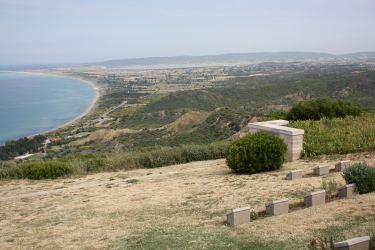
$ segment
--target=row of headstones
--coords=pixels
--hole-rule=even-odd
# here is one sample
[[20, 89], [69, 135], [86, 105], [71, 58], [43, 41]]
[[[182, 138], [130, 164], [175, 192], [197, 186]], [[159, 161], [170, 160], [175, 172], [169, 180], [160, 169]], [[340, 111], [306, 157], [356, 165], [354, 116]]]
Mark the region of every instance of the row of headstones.
[[[350, 239], [336, 243], [334, 243], [334, 249], [347, 250], [369, 249], [370, 240], [370, 236], [359, 237]], [[251, 221], [250, 212], [250, 206], [246, 206], [248, 207], [239, 208], [231, 210], [227, 212], [227, 223], [234, 225], [239, 225]], [[266, 213], [277, 215], [288, 213], [288, 198], [284, 199], [273, 201], [266, 204]], [[310, 195], [312, 196], [319, 195], [320, 197], [317, 199], [321, 199], [321, 195], [323, 195], [323, 201], [325, 196], [325, 190], [314, 192], [319, 194]], [[305, 205], [306, 203], [306, 197], [305, 199]]]
[[[231, 210], [226, 213], [227, 219], [227, 223], [233, 225], [238, 225], [249, 222], [251, 221], [250, 212], [250, 206]], [[365, 236], [363, 237], [359, 237], [340, 242], [334, 244], [335, 249], [369, 249], [370, 236]], [[284, 199], [276, 200], [266, 203], [266, 214], [279, 215], [288, 213], [289, 209], [289, 199], [285, 198]], [[325, 190], [321, 190], [316, 192], [311, 192], [303, 196], [305, 206], [314, 206], [326, 203], [325, 202]], [[349, 184], [338, 188], [338, 196], [348, 198], [357, 194], [355, 191], [355, 184]], [[302, 179], [302, 170], [295, 170], [287, 172], [286, 180]], [[335, 171], [338, 172], [342, 171], [350, 167], [350, 160], [342, 161], [335, 164]], [[314, 174], [319, 175], [323, 175], [329, 173], [329, 165], [322, 165], [314, 168]]]
[[[227, 219], [227, 223], [233, 225], [239, 225], [245, 223], [250, 222], [250, 206], [246, 206], [248, 207], [239, 208], [231, 210], [226, 213]], [[289, 213], [289, 201], [288, 197], [283, 199], [275, 200], [266, 203], [266, 213], [274, 216]], [[325, 190], [319, 190], [321, 191], [311, 192], [303, 196], [305, 206], [309, 207], [318, 205], [325, 204]], [[349, 184], [338, 188], [338, 193], [339, 197], [345, 198], [349, 198], [358, 194], [355, 191], [355, 184]]]
[[[246, 206], [248, 207], [234, 209], [227, 212], [227, 223], [234, 225], [239, 225], [250, 221], [250, 206]], [[289, 198], [283, 198], [285, 199], [276, 200], [269, 202], [265, 205], [266, 207], [266, 213], [272, 215], [278, 215], [285, 214], [289, 212]], [[321, 191], [311, 192], [303, 196], [305, 206], [309, 207], [318, 205], [325, 204], [325, 190], [319, 190]], [[348, 184], [337, 188], [338, 196], [342, 198], [349, 198], [358, 194], [355, 190], [355, 184]], [[342, 170], [350, 167], [350, 161], [348, 160], [346, 161], [342, 161], [334, 165], [337, 172]], [[294, 177], [297, 176], [292, 174], [296, 174], [302, 178], [302, 170], [296, 170], [292, 171], [288, 171], [293, 175], [290, 176]], [[314, 169], [320, 170], [323, 166], [319, 166]], [[326, 166], [328, 170], [328, 165], [326, 165]], [[287, 178], [288, 180], [288, 173]]]
[[[234, 225], [238, 225], [243, 223], [250, 222], [250, 206], [242, 208], [234, 209], [227, 212], [227, 223]], [[267, 214], [275, 215], [279, 215], [288, 213], [289, 205], [289, 199], [285, 198], [284, 199], [276, 200], [269, 202], [265, 205]], [[303, 196], [304, 200], [304, 204], [309, 207], [318, 205], [325, 204], [325, 190], [319, 190], [321, 191], [311, 192]], [[339, 198], [349, 198], [358, 194], [355, 190], [355, 184], [348, 184], [337, 188]], [[348, 160], [346, 161], [342, 161], [334, 165], [337, 172], [350, 167], [350, 161]], [[293, 177], [298, 177], [302, 178], [302, 170], [296, 170], [287, 172]], [[321, 170], [323, 166], [319, 166], [313, 169], [315, 173], [315, 169]], [[328, 165], [324, 165], [327, 167], [328, 170]], [[287, 178], [288, 180], [288, 173]]]
[[[243, 223], [250, 222], [250, 205], [249, 207], [234, 209], [227, 212], [227, 223], [234, 225], [238, 225]], [[279, 215], [283, 214], [288, 213], [289, 203], [288, 205], [289, 199], [285, 198], [284, 199], [276, 200], [266, 203], [266, 213], [273, 215]], [[304, 200], [304, 204], [309, 207], [309, 206], [313, 206], [320, 205], [325, 203], [325, 190], [319, 190], [321, 191], [311, 192], [303, 196]], [[338, 196], [342, 198], [349, 198], [358, 194], [355, 190], [355, 184], [348, 184], [337, 188]], [[342, 161], [335, 164], [335, 171], [341, 171], [350, 167], [350, 160]], [[287, 180], [289, 176], [293, 177], [302, 178], [302, 170], [295, 170], [287, 172]], [[328, 165], [314, 167], [314, 172], [319, 172], [324, 168], [327, 173], [329, 172]]]
[[[301, 179], [302, 177], [302, 169], [298, 169], [300, 170], [293, 170], [286, 172], [286, 180], [292, 180]], [[335, 171], [338, 172], [344, 171], [346, 169], [350, 168], [350, 160], [344, 160], [346, 161], [341, 161], [335, 164]], [[328, 174], [329, 172], [329, 165], [325, 164], [326, 165], [321, 165], [314, 168], [314, 174], [317, 175], [321, 175]]]

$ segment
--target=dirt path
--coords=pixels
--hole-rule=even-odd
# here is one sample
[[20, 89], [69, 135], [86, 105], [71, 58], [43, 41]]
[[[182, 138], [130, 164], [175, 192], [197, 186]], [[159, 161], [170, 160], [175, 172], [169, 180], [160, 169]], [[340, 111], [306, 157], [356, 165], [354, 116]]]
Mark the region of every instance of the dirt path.
[[[129, 178], [124, 178], [120, 176], [117, 180], [110, 176], [110, 180], [106, 181], [90, 183], [84, 183], [76, 185], [66, 186], [66, 183], [72, 183], [68, 181], [63, 182], [63, 186], [56, 187], [53, 189], [49, 189], [41, 191], [29, 193], [18, 194], [4, 197], [0, 197], [0, 201], [6, 201], [16, 199], [33, 197], [38, 196], [51, 194], [64, 192], [68, 191], [101, 186], [110, 185], [123, 182], [126, 183], [131, 183], [134, 181], [136, 182], [143, 179], [150, 178], [159, 177], [167, 175], [179, 174], [180, 173], [199, 170], [204, 168], [192, 168], [194, 169], [189, 169], [179, 172], [173, 171], [175, 172], [170, 172], [155, 174], [151, 174], [147, 173], [146, 175], [133, 176]], [[223, 160], [218, 160], [221, 161]]]

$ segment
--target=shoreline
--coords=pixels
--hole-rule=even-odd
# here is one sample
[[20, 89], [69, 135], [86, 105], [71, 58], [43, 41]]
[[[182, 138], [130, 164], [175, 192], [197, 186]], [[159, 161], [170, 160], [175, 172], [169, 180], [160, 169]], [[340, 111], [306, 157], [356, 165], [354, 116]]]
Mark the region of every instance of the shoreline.
[[[81, 118], [87, 115], [93, 108], [97, 102], [99, 100], [100, 96], [99, 88], [93, 83], [82, 79], [69, 76], [60, 75], [50, 74], [35, 72], [15, 71], [4, 70], [0, 70], [0, 72], [16, 73], [29, 74], [33, 74], [51, 76], [69, 78], [75, 80], [80, 81], [92, 87], [94, 94], [93, 98], [91, 100], [89, 105], [85, 111], [76, 117], [72, 120], [64, 124], [60, 125], [57, 127], [39, 133], [26, 136], [27, 137], [33, 137], [37, 135], [42, 134], [48, 133], [56, 130], [69, 125], [75, 122]], [[20, 139], [18, 138], [19, 139], [14, 139], [16, 140]]]

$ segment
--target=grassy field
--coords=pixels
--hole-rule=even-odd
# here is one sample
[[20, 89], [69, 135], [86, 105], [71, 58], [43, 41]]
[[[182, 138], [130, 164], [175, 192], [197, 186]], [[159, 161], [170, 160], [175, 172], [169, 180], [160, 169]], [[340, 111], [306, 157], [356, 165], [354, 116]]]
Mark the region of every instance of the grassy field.
[[289, 198], [289, 204], [300, 204], [304, 194], [322, 189], [323, 178], [333, 178], [340, 185], [345, 183], [340, 173], [332, 173], [323, 177], [313, 177], [309, 175], [302, 179], [293, 181], [285, 181], [285, 171], [302, 168], [305, 174], [312, 173], [315, 166], [326, 163], [333, 169], [336, 161], [348, 159], [357, 162], [366, 159], [369, 164], [375, 165], [375, 153], [312, 157], [284, 164], [282, 170], [252, 175], [236, 175], [225, 164], [225, 160], [204, 161], [153, 169], [144, 169], [98, 174], [66, 179], [36, 181], [28, 180], [6, 180], [0, 181], [1, 190], [0, 239], [2, 249], [32, 249], [36, 248], [49, 249], [308, 249], [309, 240], [313, 237], [333, 236], [335, 243], [344, 239], [375, 234], [375, 193], [357, 196], [353, 198], [337, 200], [316, 207], [300, 209], [280, 216], [262, 218], [236, 227], [225, 226], [225, 214], [228, 210], [249, 205], [258, 212], [265, 211], [265, 203], [274, 199]]

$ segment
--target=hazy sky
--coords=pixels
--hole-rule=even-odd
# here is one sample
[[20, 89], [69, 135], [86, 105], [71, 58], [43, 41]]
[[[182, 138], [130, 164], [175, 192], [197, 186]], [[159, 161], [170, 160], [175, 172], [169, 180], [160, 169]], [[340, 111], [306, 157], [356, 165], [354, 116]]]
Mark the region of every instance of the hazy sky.
[[68, 0], [0, 0], [0, 64], [65, 63], [93, 62], [116, 59], [147, 57], [190, 55], [211, 55], [227, 53], [277, 52], [282, 51], [321, 52], [337, 54], [367, 51], [375, 51], [375, 0], [225, 0]]

